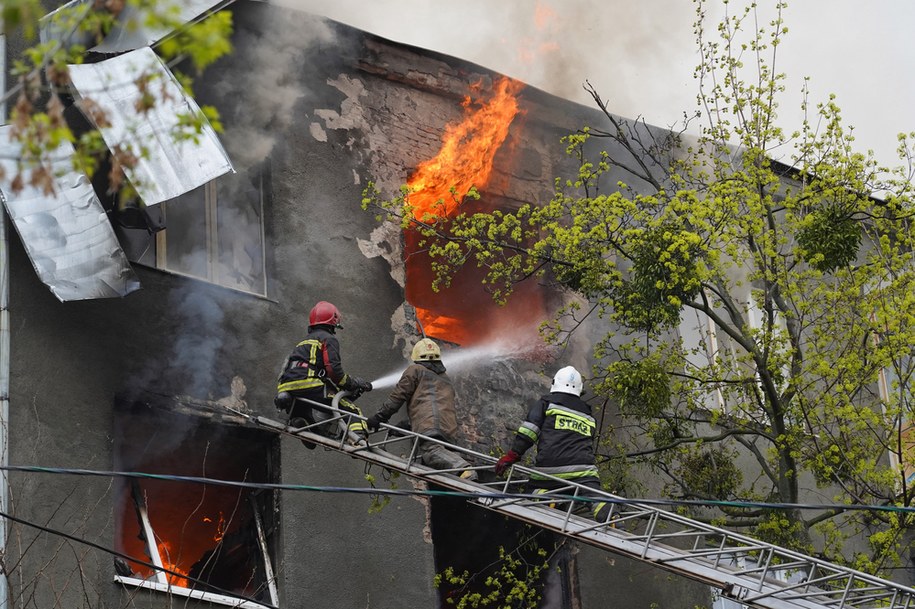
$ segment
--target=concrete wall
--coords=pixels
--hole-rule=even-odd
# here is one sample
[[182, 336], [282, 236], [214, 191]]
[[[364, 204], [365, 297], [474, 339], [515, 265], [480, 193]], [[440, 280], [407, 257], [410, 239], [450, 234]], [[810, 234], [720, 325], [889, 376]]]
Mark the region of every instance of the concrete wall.
[[[226, 129], [222, 139], [239, 172], [265, 163], [269, 170], [266, 208], [268, 298], [262, 298], [138, 266], [143, 289], [120, 300], [59, 303], [36, 277], [18, 239], [12, 238], [11, 265], [12, 373], [10, 434], [12, 463], [106, 470], [112, 468], [112, 414], [116, 395], [151, 393], [214, 400], [228, 395], [234, 375], [245, 381], [247, 406], [261, 415], [278, 416], [271, 404], [279, 365], [305, 331], [307, 311], [316, 300], [332, 300], [343, 312], [345, 329], [339, 333], [346, 370], [372, 380], [403, 365], [405, 352], [416, 337], [404, 299], [399, 231], [381, 227], [360, 206], [361, 192], [370, 179], [392, 194], [417, 163], [435, 154], [444, 126], [461, 115], [461, 100], [472, 82], [490, 82], [497, 76], [472, 64], [398, 45], [301, 14], [255, 2], [235, 4], [235, 53], [209, 70], [196, 86], [196, 98], [220, 108]], [[365, 495], [284, 491], [279, 499], [277, 568], [283, 607], [435, 607], [433, 550], [428, 533], [428, 505], [419, 499], [396, 498], [379, 514], [369, 514], [371, 499]], [[114, 584], [110, 556], [15, 523], [6, 564], [14, 563], [12, 588], [15, 607], [163, 607], [186, 603], [161, 594], [128, 590]], [[566, 168], [559, 136], [597, 118], [597, 113], [527, 88], [522, 95], [526, 116], [511, 133], [518, 153], [499, 165], [490, 196], [504, 202], [545, 200], [553, 178]], [[542, 370], [557, 366], [547, 355], [538, 360], [508, 358], [457, 374], [466, 442], [485, 452], [505, 446], [524, 411], [524, 400], [548, 389]], [[113, 487], [109, 478], [15, 473], [11, 481], [14, 514], [110, 547], [114, 546]], [[366, 486], [362, 462], [282, 440], [278, 476], [281, 482], [314, 486]], [[588, 550], [579, 556], [583, 608], [604, 606], [605, 590], [613, 588], [621, 599], [642, 598], [643, 572], [605, 578], [608, 556]], [[564, 354], [565, 362], [585, 366], [589, 344]], [[366, 412], [373, 413], [385, 395], [374, 392], [359, 400]], [[652, 577], [671, 587], [659, 599], [679, 599], [682, 582]]]

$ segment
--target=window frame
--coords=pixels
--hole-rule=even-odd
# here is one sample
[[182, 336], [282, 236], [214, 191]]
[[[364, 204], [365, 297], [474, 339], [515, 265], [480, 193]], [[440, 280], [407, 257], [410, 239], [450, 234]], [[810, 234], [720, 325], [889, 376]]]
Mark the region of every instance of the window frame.
[[[915, 445], [915, 423], [900, 412], [900, 419], [896, 427], [902, 444], [897, 451], [891, 449], [887, 450], [890, 466], [902, 475], [903, 480], [897, 483], [897, 492], [903, 492], [903, 484], [910, 489], [915, 483], [915, 460], [907, 463], [904, 458], [905, 452], [910, 452]], [[884, 367], [878, 371], [877, 383], [879, 396], [885, 413], [888, 405], [891, 401], [891, 383], [890, 376], [895, 377], [895, 373], [888, 372], [888, 368]], [[880, 341], [875, 335], [874, 340]]]
[[[198, 590], [169, 583], [158, 547], [157, 538], [148, 514], [148, 507], [137, 484], [132, 484], [132, 496], [135, 504], [146, 549], [155, 568], [153, 576], [156, 580], [143, 579], [115, 574], [113, 581], [134, 587], [155, 590], [188, 598], [247, 609], [271, 609], [268, 605], [236, 597], [203, 590]], [[254, 513], [261, 561], [264, 566], [266, 579], [272, 605], [275, 607], [279, 606], [278, 590], [276, 584], [276, 578], [267, 544], [265, 531], [259, 511], [255, 508]]]
[[[262, 298], [268, 298], [269, 281], [267, 271], [268, 261], [265, 209], [267, 202], [267, 190], [269, 183], [269, 168], [266, 163], [262, 167], [249, 169], [250, 181], [257, 191], [256, 215], [258, 219], [256, 229], [246, 233], [259, 240], [259, 266], [256, 274], [252, 275], [255, 285], [249, 288], [240, 282], [226, 281], [221, 275], [220, 254], [224, 255], [230, 250], [220, 251], [219, 208], [220, 179], [224, 182], [227, 178], [217, 178], [179, 197], [147, 208], [154, 219], [146, 228], [115, 222], [115, 227], [124, 250], [130, 262], [174, 275], [194, 279], [227, 289]], [[198, 239], [186, 238], [186, 243], [194, 247], [187, 249], [205, 257], [202, 274], [181, 269], [169, 264], [168, 208], [172, 205], [179, 206], [186, 202], [181, 198], [193, 196], [202, 191], [203, 206], [202, 215], [197, 217], [203, 222], [202, 243], [198, 243]], [[235, 179], [243, 179], [235, 173]], [[199, 200], [193, 204], [200, 204]]]
[[155, 269], [204, 281], [219, 286], [262, 297], [267, 297], [266, 248], [266, 238], [264, 221], [264, 176], [262, 171], [257, 174], [258, 190], [258, 216], [261, 220], [258, 224], [261, 254], [261, 280], [258, 292], [234, 285], [228, 285], [220, 280], [219, 271], [219, 200], [216, 179], [203, 185], [204, 193], [205, 247], [207, 277], [202, 277], [169, 267], [167, 257], [168, 251], [167, 204], [178, 202], [177, 198], [162, 204], [161, 211], [167, 228], [155, 234]]
[[[149, 557], [149, 566], [153, 575], [144, 576], [141, 572], [128, 575], [114, 574], [113, 581], [129, 587], [159, 591], [171, 595], [223, 605], [248, 609], [272, 609], [280, 606], [277, 577], [270, 548], [264, 516], [262, 510], [271, 510], [269, 503], [265, 503], [257, 490], [251, 490], [247, 497], [250, 502], [256, 536], [255, 543], [257, 550], [251, 550], [251, 557], [264, 569], [263, 579], [270, 605], [231, 592], [227, 594], [185, 586], [170, 582], [159, 544], [162, 538], [157, 535], [151, 519], [146, 495], [138, 479], [133, 478], [125, 490], [135, 509], [143, 549]], [[168, 416], [173, 416], [197, 418], [179, 410], [164, 412]], [[219, 422], [199, 420], [200, 424], [205, 428], [221, 426]], [[119, 416], [130, 416], [129, 410], [123, 410]], [[173, 484], [185, 484], [175, 480]], [[267, 497], [273, 497], [268, 492]]]

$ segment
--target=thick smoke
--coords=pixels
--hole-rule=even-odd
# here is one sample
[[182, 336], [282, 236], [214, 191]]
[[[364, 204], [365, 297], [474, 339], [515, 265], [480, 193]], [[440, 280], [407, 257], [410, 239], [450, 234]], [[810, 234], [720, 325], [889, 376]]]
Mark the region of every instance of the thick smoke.
[[[683, 113], [696, 109], [697, 83], [691, 78], [698, 59], [693, 29], [695, 4], [686, 0], [656, 0], [648, 3], [617, 0], [573, 0], [425, 2], [421, 0], [341, 0], [331, 3], [314, 0], [277, 0], [273, 3], [316, 13], [399, 42], [453, 55], [516, 78], [562, 97], [592, 106], [593, 102], [581, 87], [585, 80], [592, 82], [615, 113], [632, 118], [642, 115], [649, 123], [664, 127], [679, 123]], [[790, 131], [798, 126], [803, 117], [797, 112], [804, 78], [811, 77], [811, 106], [834, 92], [848, 124], [856, 126], [856, 138], [861, 150], [873, 149], [881, 162], [895, 163], [896, 133], [914, 130], [911, 108], [915, 106], [915, 80], [898, 77], [915, 71], [915, 55], [907, 50], [908, 30], [915, 17], [915, 4], [907, 0], [889, 0], [869, 6], [866, 12], [853, 0], [833, 0], [825, 11], [822, 3], [790, 3], [784, 14], [789, 34], [778, 50], [777, 72], [787, 72], [786, 103], [782, 104], [783, 127]], [[704, 6], [710, 38], [725, 4], [714, 0]], [[772, 16], [771, 3], [760, 3], [760, 24], [767, 23]], [[850, 44], [838, 33], [851, 28], [864, 44]], [[874, 95], [881, 83], [894, 83], [893, 95]], [[730, 3], [732, 14], [745, 3]]]
[[165, 314], [176, 322], [175, 334], [164, 337], [161, 350], [151, 351], [144, 356], [122, 387], [124, 399], [144, 399], [148, 392], [164, 396], [189, 396], [202, 399], [221, 397], [230, 393], [231, 371], [220, 369], [219, 364], [226, 348], [234, 348], [233, 344], [226, 345], [226, 340], [232, 340], [224, 327], [225, 313], [209, 287], [189, 281], [185, 287], [173, 290], [168, 299]]
[[206, 396], [212, 385], [215, 374], [215, 364], [221, 354], [225, 332], [223, 325], [224, 314], [217, 301], [208, 291], [192, 289], [186, 292], [176, 293], [173, 302], [173, 309], [183, 321], [183, 331], [173, 340], [173, 353], [168, 363], [168, 375], [181, 380], [187, 394], [194, 396]]
[[658, 0], [648, 5], [641, 3], [593, 0], [539, 0], [535, 2], [493, 2], [486, 0], [469, 0], [457, 3], [423, 2], [416, 0], [384, 0], [368, 3], [358, 0], [339, 0], [331, 4], [314, 0], [277, 0], [273, 3], [321, 15], [400, 42], [452, 55], [507, 75], [561, 97], [589, 105], [594, 103], [582, 88], [586, 80], [594, 84], [616, 113], [626, 116], [644, 116], [650, 122], [665, 126], [676, 122], [685, 110], [694, 107], [695, 88], [691, 76], [695, 61], [691, 23], [695, 20], [692, 3], [682, 0]]
[[224, 82], [217, 86], [217, 91], [221, 96], [238, 102], [225, 124], [232, 125], [223, 138], [235, 166], [249, 167], [267, 159], [279, 134], [283, 134], [294, 121], [296, 103], [304, 93], [299, 73], [308, 69], [312, 61], [312, 45], [331, 40], [332, 34], [323, 21], [305, 18], [296, 19], [296, 24], [280, 20], [290, 15], [284, 11], [269, 11], [263, 29], [255, 32], [247, 30], [239, 32], [235, 45], [238, 53], [244, 53], [250, 69], [234, 72], [241, 75], [241, 82]]

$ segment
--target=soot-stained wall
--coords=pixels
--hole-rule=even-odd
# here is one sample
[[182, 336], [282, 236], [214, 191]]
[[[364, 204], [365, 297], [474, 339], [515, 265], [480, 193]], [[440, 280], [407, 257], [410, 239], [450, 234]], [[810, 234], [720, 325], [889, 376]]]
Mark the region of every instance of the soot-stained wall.
[[[266, 167], [264, 223], [268, 296], [260, 297], [138, 266], [142, 289], [122, 299], [59, 303], [38, 279], [16, 237], [10, 251], [12, 342], [10, 453], [12, 463], [105, 470], [113, 468], [115, 396], [141, 400], [145, 394], [213, 401], [232, 395], [232, 377], [240, 377], [246, 391], [234, 395], [256, 413], [277, 418], [272, 402], [278, 367], [306, 330], [307, 311], [318, 300], [331, 300], [343, 311], [345, 329], [339, 332], [345, 369], [370, 381], [402, 368], [417, 333], [412, 309], [406, 301], [401, 232], [359, 208], [363, 189], [371, 179], [390, 197], [418, 165], [438, 152], [446, 125], [464, 116], [462, 101], [475, 90], [483, 97], [500, 76], [473, 64], [391, 42], [302, 13], [255, 2], [235, 2], [234, 53], [208, 70], [194, 85], [198, 102], [219, 108], [226, 131], [221, 137], [238, 172]], [[428, 501], [397, 497], [379, 513], [370, 513], [370, 496], [302, 490], [278, 493], [275, 565], [283, 607], [435, 607], [434, 564]], [[162, 594], [125, 589], [113, 583], [112, 557], [102, 552], [14, 523], [8, 555], [14, 607], [166, 607], [171, 601]], [[464, 443], [485, 454], [506, 446], [525, 409], [525, 401], [548, 390], [548, 374], [565, 364], [587, 367], [587, 332], [558, 362], [548, 350], [508, 356], [491, 346], [470, 364], [452, 370], [458, 389]], [[569, 171], [560, 136], [601, 118], [598, 112], [523, 87], [518, 96], [523, 113], [512, 125], [482, 200], [506, 207], [548, 199], [553, 177]], [[21, 517], [115, 547], [115, 488], [109, 478], [19, 473], [11, 475], [12, 511]], [[313, 487], [366, 487], [364, 463], [321, 449], [307, 450], [295, 440], [279, 440], [275, 480]], [[605, 587], [631, 584], [633, 600], [643, 587], [630, 574], [631, 562], [585, 552], [578, 560], [589, 581], [581, 587], [582, 607], [598, 607]], [[683, 580], [657, 592], [661, 607], [682, 597]], [[382, 388], [359, 399], [364, 411], [373, 413], [385, 396]], [[566, 301], [567, 294], [547, 292], [550, 307]]]

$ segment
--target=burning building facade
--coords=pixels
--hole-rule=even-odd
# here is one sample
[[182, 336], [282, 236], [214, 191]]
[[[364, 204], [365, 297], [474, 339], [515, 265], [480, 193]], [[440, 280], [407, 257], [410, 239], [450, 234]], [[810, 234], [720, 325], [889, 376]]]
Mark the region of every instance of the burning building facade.
[[[505, 308], [495, 306], [472, 269], [464, 269], [451, 288], [435, 293], [428, 261], [415, 237], [361, 209], [362, 191], [370, 180], [391, 196], [407, 183], [430, 209], [454, 187], [459, 193], [476, 186], [485, 209], [508, 209], [549, 198], [554, 177], [569, 172], [560, 137], [602, 117], [598, 112], [558, 99], [461, 60], [400, 45], [305, 14], [256, 2], [235, 3], [235, 52], [208, 71], [196, 85], [197, 100], [219, 107], [226, 129], [220, 138], [237, 171], [151, 209], [139, 225], [112, 208], [108, 215], [143, 288], [122, 299], [60, 303], [35, 274], [24, 247], [14, 239], [10, 255], [12, 336], [9, 436], [10, 463], [48, 468], [9, 473], [13, 522], [4, 556], [12, 607], [271, 606], [275, 594], [281, 607], [438, 607], [446, 603], [432, 582], [444, 567], [461, 564], [491, 541], [491, 522], [471, 508], [420, 498], [397, 498], [377, 513], [368, 495], [322, 491], [367, 485], [363, 463], [238, 424], [218, 408], [279, 418], [272, 403], [278, 366], [305, 332], [308, 309], [318, 300], [331, 300], [342, 310], [345, 328], [340, 333], [345, 369], [371, 380], [400, 369], [420, 330], [458, 348], [489, 347], [475, 365], [455, 370], [465, 443], [486, 454], [506, 444], [529, 399], [544, 392], [554, 362], [545, 357], [494, 357], [530, 341], [539, 322], [567, 298], [532, 279]], [[585, 547], [563, 553], [543, 606], [596, 607], [614, 603], [707, 602], [706, 590]], [[372, 413], [385, 398], [383, 388], [359, 399], [364, 412]], [[564, 354], [562, 364], [587, 365], [588, 346]], [[67, 468], [105, 472], [136, 472], [137, 476], [78, 475]], [[56, 534], [56, 530], [114, 551], [116, 555]], [[236, 481], [242, 485], [221, 487], [212, 480]], [[276, 490], [277, 482], [302, 488]]]

